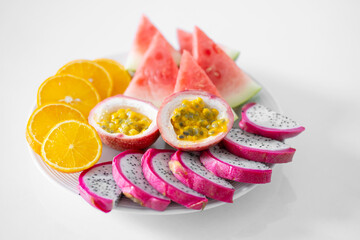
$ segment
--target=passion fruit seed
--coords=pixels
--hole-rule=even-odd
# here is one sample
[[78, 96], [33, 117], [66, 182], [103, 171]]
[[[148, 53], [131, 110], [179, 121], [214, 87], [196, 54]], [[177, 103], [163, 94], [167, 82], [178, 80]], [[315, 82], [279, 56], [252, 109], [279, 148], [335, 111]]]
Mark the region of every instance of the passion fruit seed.
[[122, 133], [131, 136], [139, 134], [146, 130], [150, 125], [152, 121], [144, 115], [131, 110], [132, 109], [121, 109], [111, 114], [103, 115], [98, 123], [101, 127], [101, 128], [110, 133]]
[[171, 118], [171, 122], [177, 135], [177, 139], [181, 140], [194, 141], [207, 138], [207, 137], [216, 135], [221, 132], [225, 132], [227, 129], [227, 119], [217, 119], [219, 113], [217, 109], [214, 108], [212, 109], [206, 106], [202, 98], [199, 97], [191, 101], [189, 100], [183, 100], [181, 106], [175, 109]]

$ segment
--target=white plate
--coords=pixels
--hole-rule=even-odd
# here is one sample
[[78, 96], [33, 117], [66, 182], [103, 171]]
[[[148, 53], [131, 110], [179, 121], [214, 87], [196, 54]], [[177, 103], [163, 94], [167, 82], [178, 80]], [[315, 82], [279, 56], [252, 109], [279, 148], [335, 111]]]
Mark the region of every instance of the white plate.
[[[80, 173], [74, 173], [70, 174], [57, 171], [48, 166], [41, 158], [38, 154], [37, 154], [29, 147], [32, 157], [41, 172], [53, 182], [60, 185], [77, 195], [78, 195], [77, 184], [78, 186], [78, 177]], [[163, 215], [180, 214], [198, 212], [198, 210], [194, 210], [188, 209], [178, 204], [172, 202], [165, 211], [161, 212], [150, 209], [145, 207], [141, 207], [140, 205], [133, 202], [125, 197], [122, 197], [117, 203], [114, 209], [115, 210], [132, 213], [156, 215]], [[262, 90], [250, 101], [253, 101], [264, 105], [276, 111], [281, 111], [278, 105], [267, 89], [262, 84]], [[256, 184], [252, 184], [233, 182], [232, 183], [236, 190], [233, 198], [236, 199], [244, 195], [256, 187]], [[113, 157], [120, 153], [120, 152], [110, 148], [104, 145], [102, 155], [99, 162], [112, 161]], [[207, 210], [224, 204], [226, 203], [220, 201], [209, 199], [208, 203], [204, 210]], [[170, 148], [160, 137], [152, 147], [157, 148]], [[126, 54], [121, 54], [108, 57], [123, 63], [126, 58]], [[234, 111], [240, 116], [240, 112], [241, 108], [238, 108]], [[234, 123], [234, 127], [238, 127], [239, 119]], [[34, 105], [31, 112], [35, 109]], [[83, 204], [87, 204], [85, 200]]]

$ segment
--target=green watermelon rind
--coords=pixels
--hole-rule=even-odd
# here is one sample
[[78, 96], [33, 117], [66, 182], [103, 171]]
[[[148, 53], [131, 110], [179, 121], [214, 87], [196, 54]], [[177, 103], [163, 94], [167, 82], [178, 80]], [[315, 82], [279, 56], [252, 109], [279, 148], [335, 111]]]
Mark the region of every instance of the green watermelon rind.
[[238, 120], [239, 118], [234, 109], [232, 107], [232, 111], [234, 116], [234, 121]]
[[142, 59], [143, 55], [140, 54], [136, 51], [132, 51], [130, 52], [129, 52], [125, 65], [125, 69], [131, 74], [133, 75], [138, 67]]
[[234, 61], [236, 61], [240, 55], [240, 51], [229, 47], [222, 44], [218, 44], [219, 47]]
[[224, 96], [224, 98], [229, 104], [232, 108], [234, 108], [244, 103], [253, 97], [261, 90], [261, 86], [251, 79], [251, 81], [248, 81], [246, 87], [241, 92], [241, 98], [239, 98], [238, 93], [234, 93], [233, 96]]

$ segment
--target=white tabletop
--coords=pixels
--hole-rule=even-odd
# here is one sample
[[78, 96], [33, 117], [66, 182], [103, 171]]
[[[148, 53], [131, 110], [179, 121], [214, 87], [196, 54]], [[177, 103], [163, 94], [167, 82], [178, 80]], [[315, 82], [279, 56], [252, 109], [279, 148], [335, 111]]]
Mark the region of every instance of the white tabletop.
[[[201, 239], [357, 239], [360, 234], [360, 173], [360, 115], [359, 111], [360, 63], [360, 1], [245, 1], [185, 1], [67, 1], [0, 1], [0, 102], [1, 106], [0, 229], [0, 239]], [[297, 149], [293, 162], [274, 168], [272, 183], [260, 186], [231, 204], [192, 214], [165, 216], [148, 216], [121, 213], [117, 211], [105, 214], [91, 207], [80, 197], [51, 182], [40, 173], [30, 156], [24, 134], [29, 112], [36, 99], [36, 91], [40, 84], [66, 62], [76, 59], [92, 59], [128, 51], [141, 13], [146, 13], [172, 44], [176, 45], [175, 28], [179, 27], [191, 30], [194, 25], [198, 25], [215, 40], [241, 50], [241, 55], [237, 63], [269, 89], [285, 113], [303, 124], [306, 128], [305, 133], [287, 142]]]

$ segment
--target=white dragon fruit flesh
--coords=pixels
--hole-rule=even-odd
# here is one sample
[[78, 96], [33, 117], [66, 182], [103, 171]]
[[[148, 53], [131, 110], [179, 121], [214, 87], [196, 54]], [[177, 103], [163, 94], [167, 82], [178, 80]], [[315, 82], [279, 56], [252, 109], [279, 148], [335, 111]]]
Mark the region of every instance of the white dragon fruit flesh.
[[188, 208], [199, 210], [204, 208], [208, 201], [206, 197], [183, 184], [174, 176], [170, 170], [169, 166], [169, 162], [172, 156], [175, 152], [174, 150], [156, 149], [148, 149], [143, 156], [142, 162], [143, 172], [145, 177], [152, 186], [164, 195], [168, 197], [175, 202], [180, 204]]
[[267, 183], [271, 181], [272, 169], [264, 163], [247, 160], [239, 157], [229, 152], [224, 148], [216, 145], [203, 152], [200, 157], [200, 161], [206, 168], [217, 176], [223, 178], [239, 182], [260, 184]]
[[246, 132], [241, 129], [231, 129], [227, 136], [223, 139], [222, 143], [228, 151], [240, 157], [250, 160], [259, 162], [270, 163], [286, 163], [292, 161], [293, 156], [296, 150], [293, 148], [282, 142], [272, 139]]
[[184, 152], [180, 150], [173, 154], [169, 163], [170, 170], [171, 170], [175, 177], [188, 187], [194, 190], [211, 198], [221, 201], [232, 203], [235, 190], [231, 184], [225, 180], [216, 176], [202, 165], [200, 161], [198, 152]]
[[154, 189], [148, 182], [144, 177], [142, 170], [141, 163], [141, 159], [143, 155], [143, 152], [139, 150], [127, 150], [114, 157], [113, 164], [113, 174], [116, 184], [121, 188], [124, 195], [140, 205], [159, 211], [165, 210], [170, 203], [170, 199], [164, 196]]
[[106, 213], [111, 211], [117, 199], [119, 199], [121, 195], [121, 191], [115, 182], [112, 173], [112, 162], [110, 161], [95, 165], [92, 167], [82, 172], [79, 177], [79, 182], [78, 189], [81, 196], [90, 204], [94, 207]]
[[242, 118], [239, 124], [240, 128], [248, 132], [256, 134], [273, 139], [281, 141], [287, 138], [294, 137], [306, 129], [298, 124], [298, 123], [286, 116], [276, 112], [260, 104], [256, 103], [249, 103], [244, 105], [241, 112]]

